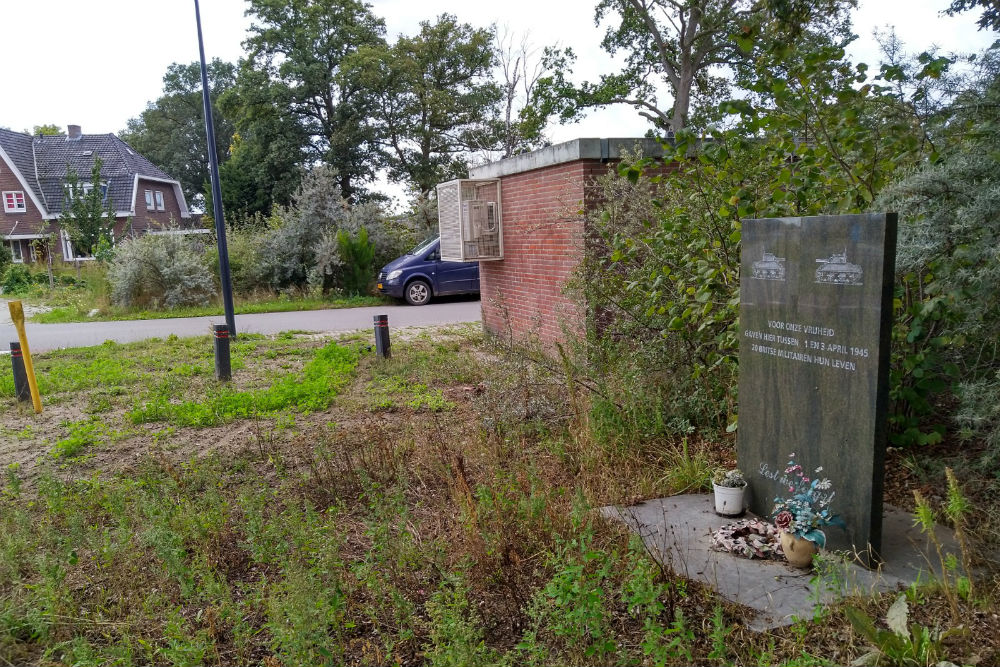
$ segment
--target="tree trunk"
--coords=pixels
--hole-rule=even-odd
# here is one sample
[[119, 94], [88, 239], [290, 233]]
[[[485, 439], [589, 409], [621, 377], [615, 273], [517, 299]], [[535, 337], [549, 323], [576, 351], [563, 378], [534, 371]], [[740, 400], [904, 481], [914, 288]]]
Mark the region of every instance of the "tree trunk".
[[54, 288], [54, 279], [53, 268], [52, 251], [51, 244], [46, 243], [46, 256], [47, 270], [49, 282], [50, 290]]
[[676, 133], [685, 127], [690, 105], [691, 89], [693, 82], [693, 73], [686, 68], [682, 71], [678, 88], [675, 92], [675, 98], [672, 112], [671, 125], [671, 130]]

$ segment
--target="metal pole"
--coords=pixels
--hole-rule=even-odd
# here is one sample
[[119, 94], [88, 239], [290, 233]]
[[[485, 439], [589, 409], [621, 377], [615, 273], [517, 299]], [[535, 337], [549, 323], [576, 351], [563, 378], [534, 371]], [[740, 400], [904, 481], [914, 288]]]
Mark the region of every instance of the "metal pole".
[[236, 333], [231, 276], [223, 212], [221, 188], [219, 178], [214, 126], [200, 16], [199, 1], [194, 0], [199, 44], [204, 113], [210, 168], [210, 177], [212, 190], [213, 208], [218, 247], [220, 278], [225, 316], [230, 337], [235, 338]]
[[215, 374], [216, 380], [223, 381], [227, 381], [231, 380], [231, 365], [230, 344], [227, 325], [213, 325], [214, 338]]
[[385, 359], [391, 358], [390, 341], [387, 315], [376, 315], [374, 318], [374, 329], [376, 354], [378, 358]]
[[32, 400], [29, 385], [21, 351], [20, 342], [10, 342], [10, 349], [12, 364], [12, 370], [16, 397], [19, 402], [27, 402]]

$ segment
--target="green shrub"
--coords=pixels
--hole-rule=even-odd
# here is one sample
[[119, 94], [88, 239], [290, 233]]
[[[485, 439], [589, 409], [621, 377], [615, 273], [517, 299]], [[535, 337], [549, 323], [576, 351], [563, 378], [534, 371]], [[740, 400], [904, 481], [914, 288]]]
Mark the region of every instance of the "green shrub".
[[997, 331], [1000, 326], [1000, 264], [996, 250], [1000, 242], [1000, 216], [996, 213], [1000, 185], [1000, 128], [995, 121], [1000, 95], [1000, 48], [985, 52], [967, 90], [953, 103], [946, 135], [936, 140], [940, 154], [886, 189], [875, 204], [879, 209], [899, 211], [900, 219], [897, 264], [896, 316], [892, 366], [893, 403], [890, 414], [895, 427], [894, 444], [933, 444], [941, 440], [947, 428], [959, 428], [965, 436], [983, 438], [988, 445], [987, 458], [1000, 460], [1000, 415], [995, 398], [1000, 395], [1000, 355], [997, 344]]
[[187, 236], [176, 234], [149, 234], [136, 238], [127, 240], [119, 245], [108, 271], [112, 302], [116, 305], [128, 307], [144, 306], [159, 307], [189, 306], [207, 304], [215, 292], [215, 286], [201, 250], [200, 243]]
[[3, 275], [3, 294], [9, 295], [21, 296], [25, 294], [34, 282], [33, 276], [26, 266], [19, 264], [10, 264], [6, 269]]
[[5, 243], [0, 243], [0, 275], [4, 274], [8, 266], [12, 265], [13, 257], [10, 247]]
[[375, 245], [369, 239], [367, 229], [361, 227], [355, 237], [342, 230], [337, 234], [337, 242], [340, 254], [344, 265], [342, 283], [342, 290], [349, 294], [366, 294], [374, 276]]

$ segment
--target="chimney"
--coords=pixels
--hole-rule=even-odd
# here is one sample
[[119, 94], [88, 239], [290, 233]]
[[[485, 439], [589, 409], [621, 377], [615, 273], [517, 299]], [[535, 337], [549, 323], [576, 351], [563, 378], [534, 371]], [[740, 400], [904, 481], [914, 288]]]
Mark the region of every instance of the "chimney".
[[81, 125], [71, 125], [73, 124], [67, 126], [68, 132], [67, 136], [67, 140], [79, 140], [82, 134]]

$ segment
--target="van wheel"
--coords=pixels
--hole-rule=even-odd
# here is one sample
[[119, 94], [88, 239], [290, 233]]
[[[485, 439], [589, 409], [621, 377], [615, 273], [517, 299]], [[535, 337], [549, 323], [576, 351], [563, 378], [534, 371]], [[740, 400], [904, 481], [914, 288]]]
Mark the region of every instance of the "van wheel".
[[430, 302], [432, 294], [429, 284], [423, 280], [417, 279], [407, 285], [404, 296], [409, 305], [418, 306], [424, 305]]

